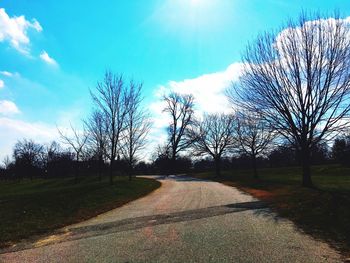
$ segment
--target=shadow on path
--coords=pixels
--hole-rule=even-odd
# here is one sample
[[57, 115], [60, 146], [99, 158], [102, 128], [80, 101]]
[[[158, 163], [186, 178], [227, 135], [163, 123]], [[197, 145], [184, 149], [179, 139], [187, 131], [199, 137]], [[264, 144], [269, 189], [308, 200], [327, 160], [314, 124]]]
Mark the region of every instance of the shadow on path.
[[198, 209], [184, 211], [165, 214], [153, 215], [127, 219], [111, 222], [80, 227], [75, 228], [71, 228], [65, 231], [57, 231], [51, 236], [40, 239], [35, 242], [29, 242], [29, 241], [20, 243], [15, 246], [6, 249], [0, 250], [0, 254], [12, 252], [44, 246], [51, 245], [57, 243], [103, 235], [125, 231], [133, 230], [151, 226], [181, 222], [217, 216], [226, 214], [239, 212], [248, 210], [268, 208], [265, 202], [259, 201], [253, 201], [251, 202], [244, 202]]

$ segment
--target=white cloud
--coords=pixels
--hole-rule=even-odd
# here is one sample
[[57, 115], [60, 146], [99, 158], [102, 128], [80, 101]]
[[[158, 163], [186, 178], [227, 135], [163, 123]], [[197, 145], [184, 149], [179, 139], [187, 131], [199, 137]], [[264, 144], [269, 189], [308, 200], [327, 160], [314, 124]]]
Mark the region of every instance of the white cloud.
[[232, 82], [237, 81], [241, 73], [242, 65], [241, 63], [234, 63], [230, 65], [223, 71], [202, 75], [198, 77], [190, 79], [186, 79], [181, 81], [169, 81], [167, 85], [162, 85], [157, 88], [154, 93], [156, 100], [148, 106], [153, 116], [153, 127], [150, 133], [150, 141], [152, 146], [156, 146], [157, 144], [165, 142], [166, 138], [165, 129], [170, 121], [169, 116], [165, 113], [163, 111], [165, 104], [162, 100], [162, 96], [170, 92], [176, 92], [182, 94], [191, 94], [195, 97], [196, 113], [197, 116], [201, 116], [205, 112], [211, 113], [230, 112], [231, 108], [230, 104], [224, 93], [225, 89], [230, 86]]
[[13, 75], [13, 73], [6, 71], [0, 71], [0, 75], [1, 74], [7, 77], [12, 77]]
[[51, 126], [43, 123], [38, 122], [32, 123], [20, 120], [4, 117], [0, 117], [0, 150], [1, 148], [0, 157], [0, 163], [6, 155], [11, 156], [12, 152], [12, 148], [17, 141], [24, 138], [31, 139], [39, 143], [47, 143], [53, 140], [57, 140], [59, 137], [57, 130], [55, 126]]
[[191, 79], [187, 79], [180, 81], [171, 81], [166, 85], [160, 86], [155, 92], [156, 99], [158, 100], [150, 104], [150, 109], [155, 116], [155, 127], [165, 127], [167, 122], [166, 114], [161, 112], [164, 107], [164, 103], [161, 100], [162, 95], [171, 92], [176, 92], [182, 94], [192, 94], [195, 99], [196, 109], [198, 114], [201, 114], [205, 112], [211, 113], [222, 112], [227, 112], [231, 110], [229, 102], [224, 93], [225, 89], [230, 86], [232, 82], [238, 80], [241, 73], [242, 63], [233, 63], [223, 71], [204, 75]]
[[4, 81], [0, 79], [0, 89], [2, 89], [5, 85]]
[[5, 115], [11, 115], [20, 113], [20, 111], [14, 102], [7, 100], [1, 100], [0, 103], [0, 114]]
[[47, 52], [43, 50], [40, 55], [40, 58], [45, 62], [51, 65], [57, 66], [58, 65], [56, 61], [51, 57], [49, 56]]
[[30, 40], [28, 36], [28, 29], [32, 29], [38, 32], [42, 32], [42, 28], [40, 24], [35, 18], [30, 21], [26, 20], [25, 16], [13, 17], [9, 17], [4, 8], [0, 8], [0, 42], [5, 41], [9, 41], [12, 47], [16, 48], [20, 52], [25, 54], [29, 54], [29, 48]]

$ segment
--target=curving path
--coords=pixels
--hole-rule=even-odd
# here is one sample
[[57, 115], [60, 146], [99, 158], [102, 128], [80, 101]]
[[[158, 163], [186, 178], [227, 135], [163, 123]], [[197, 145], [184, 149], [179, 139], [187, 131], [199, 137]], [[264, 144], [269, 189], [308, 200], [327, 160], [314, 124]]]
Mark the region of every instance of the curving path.
[[52, 235], [32, 241], [22, 242], [11, 248], [0, 252], [0, 262], [341, 262], [341, 255], [323, 242], [314, 240], [309, 236], [298, 231], [290, 221], [279, 219], [267, 208], [265, 204], [238, 190], [215, 182], [170, 175], [170, 178], [156, 177], [163, 184], [160, 188], [147, 196], [86, 221], [61, 229]]

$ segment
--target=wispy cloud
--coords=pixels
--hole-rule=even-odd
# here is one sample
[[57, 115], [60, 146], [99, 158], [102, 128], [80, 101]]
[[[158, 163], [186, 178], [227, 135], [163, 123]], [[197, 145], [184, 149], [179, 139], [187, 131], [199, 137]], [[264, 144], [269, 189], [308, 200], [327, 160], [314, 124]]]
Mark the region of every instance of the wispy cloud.
[[6, 41], [10, 42], [10, 45], [20, 52], [29, 55], [29, 49], [30, 39], [28, 35], [28, 29], [32, 29], [38, 32], [40, 32], [43, 30], [40, 24], [35, 18], [30, 21], [26, 20], [25, 16], [11, 17], [7, 14], [4, 8], [0, 8], [0, 42]]
[[20, 113], [20, 111], [14, 102], [7, 100], [1, 100], [0, 103], [0, 114], [3, 115], [7, 116], [8, 115], [12, 115]]
[[12, 77], [13, 75], [13, 73], [6, 71], [0, 71], [0, 74], [7, 77]]
[[56, 60], [49, 56], [49, 54], [44, 50], [43, 50], [40, 55], [40, 58], [45, 62], [48, 64], [55, 66], [58, 66], [58, 62], [57, 64]]
[[4, 81], [0, 79], [0, 89], [2, 89], [5, 85]]

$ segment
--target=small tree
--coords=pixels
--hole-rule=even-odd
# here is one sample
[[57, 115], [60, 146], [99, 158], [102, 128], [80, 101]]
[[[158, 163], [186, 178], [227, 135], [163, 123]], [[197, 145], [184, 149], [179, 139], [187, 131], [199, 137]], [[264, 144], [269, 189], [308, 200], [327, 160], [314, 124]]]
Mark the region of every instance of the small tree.
[[55, 175], [55, 171], [53, 163], [58, 159], [61, 153], [61, 149], [60, 145], [56, 141], [52, 141], [51, 143], [45, 146], [45, 162], [46, 172], [48, 175], [52, 173]]
[[9, 169], [9, 166], [10, 168], [12, 162], [9, 156], [7, 155], [6, 155], [3, 160], [3, 165], [4, 169], [7, 169], [5, 170]]
[[86, 131], [78, 132], [71, 124], [70, 126], [72, 135], [68, 135], [64, 133], [59, 129], [58, 130], [59, 133], [64, 143], [68, 145], [74, 150], [75, 154], [76, 161], [75, 170], [75, 183], [78, 183], [79, 173], [79, 161], [83, 154], [84, 147], [86, 144], [88, 137]]
[[92, 151], [92, 155], [96, 156], [98, 160], [98, 173], [99, 181], [103, 180], [102, 179], [102, 168], [104, 164], [104, 159], [107, 148], [107, 132], [105, 116], [103, 112], [96, 110], [94, 110], [89, 119], [84, 122], [86, 126], [88, 131], [88, 141]]
[[258, 179], [257, 164], [257, 158], [261, 155], [266, 153], [271, 143], [274, 138], [274, 133], [270, 126], [264, 118], [260, 115], [256, 113], [248, 112], [242, 112], [236, 114], [236, 132], [240, 150], [251, 158], [252, 165], [254, 173], [254, 177]]
[[168, 143], [170, 150], [171, 159], [172, 165], [172, 170], [174, 170], [175, 163], [178, 153], [186, 149], [190, 146], [192, 142], [188, 135], [188, 128], [191, 124], [193, 120], [194, 108], [194, 97], [191, 95], [185, 95], [173, 92], [168, 95], [164, 96], [164, 100], [166, 105], [163, 111], [169, 114], [171, 119], [168, 129]]
[[36, 143], [32, 140], [27, 140], [26, 139], [17, 142], [14, 147], [13, 156], [15, 160], [16, 169], [19, 174], [23, 174], [24, 173], [29, 174], [30, 179], [32, 180], [34, 175], [43, 165], [44, 149], [43, 145]]
[[221, 176], [221, 160], [224, 155], [233, 147], [235, 142], [234, 135], [234, 116], [230, 114], [212, 114], [208, 115], [205, 115], [203, 121], [198, 121], [194, 123], [191, 127], [191, 138], [193, 142], [192, 147], [195, 154], [200, 156], [203, 155], [207, 155], [211, 156], [214, 160], [215, 164], [216, 176], [219, 177]]
[[151, 127], [151, 123], [149, 120], [149, 115], [146, 109], [143, 108], [141, 104], [142, 102], [142, 84], [137, 84], [131, 80], [128, 91], [128, 109], [125, 117], [126, 127], [123, 131], [123, 143], [121, 147], [122, 153], [124, 157], [128, 163], [128, 170], [129, 180], [131, 180], [133, 172], [134, 167], [139, 157], [138, 155], [141, 150], [145, 148], [146, 142], [146, 137]]
[[335, 140], [332, 147], [331, 154], [332, 155], [332, 159], [336, 162], [343, 165], [349, 165], [350, 155], [350, 137], [349, 135], [347, 136], [340, 136], [337, 138]]

